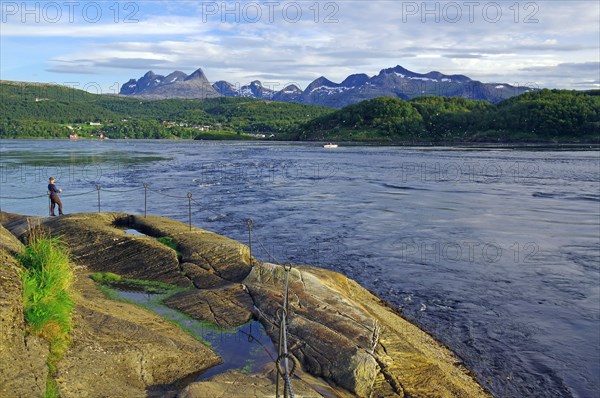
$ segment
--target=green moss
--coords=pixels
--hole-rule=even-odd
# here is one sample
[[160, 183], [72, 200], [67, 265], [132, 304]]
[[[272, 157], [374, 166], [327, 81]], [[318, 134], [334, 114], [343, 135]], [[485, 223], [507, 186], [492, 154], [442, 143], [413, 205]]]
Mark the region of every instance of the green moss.
[[46, 388], [44, 396], [44, 398], [59, 398], [60, 396], [59, 390], [56, 382], [49, 374], [46, 380]]
[[107, 286], [122, 290], [137, 291], [152, 294], [162, 294], [166, 293], [173, 294], [180, 292], [187, 289], [173, 285], [156, 281], [128, 278], [109, 272], [102, 273], [91, 274], [89, 278], [102, 285]]
[[[249, 358], [245, 359], [245, 366], [238, 370], [243, 374], [248, 374], [252, 373], [256, 364], [256, 360], [253, 358]], [[253, 355], [256, 353], [251, 352], [251, 355]], [[260, 345], [258, 348], [261, 349]]]
[[172, 237], [166, 236], [162, 237], [156, 238], [158, 242], [162, 243], [163, 244], [176, 251], [178, 250], [176, 242], [174, 241]]
[[110, 272], [106, 272], [104, 273], [97, 273], [90, 275], [90, 278], [96, 282], [101, 283], [107, 283], [107, 284], [120, 282], [122, 279], [122, 277], [116, 274]]
[[119, 296], [115, 290], [105, 285], [101, 284], [99, 284], [99, 288], [106, 298], [111, 300], [129, 302], [129, 300], [126, 300], [120, 297]]
[[[122, 297], [118, 291], [106, 284], [100, 283], [100, 289], [104, 294], [106, 298], [117, 301], [128, 303], [152, 312], [157, 313], [152, 305], [144, 304]], [[177, 327], [201, 343], [208, 347], [212, 347], [211, 343], [201, 338], [199, 335], [189, 328], [185, 327], [185, 322], [189, 320], [199, 321], [182, 313], [178, 313], [181, 317], [178, 319], [172, 319], [162, 316], [161, 318]], [[168, 285], [172, 287], [172, 289], [166, 293], [162, 293], [156, 299], [156, 304], [163, 305], [163, 301], [176, 294], [189, 289]], [[214, 327], [216, 331], [220, 331], [216, 325]], [[133, 280], [131, 279], [123, 278], [120, 280]], [[212, 325], [208, 321], [206, 325]], [[97, 274], [89, 276], [92, 277]]]

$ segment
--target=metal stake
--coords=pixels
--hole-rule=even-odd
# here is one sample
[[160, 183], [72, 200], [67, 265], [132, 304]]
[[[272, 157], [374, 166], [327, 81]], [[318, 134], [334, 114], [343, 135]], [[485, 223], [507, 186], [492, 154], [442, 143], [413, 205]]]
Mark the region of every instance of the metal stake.
[[98, 204], [98, 211], [100, 214], [101, 210], [101, 202], [100, 193], [101, 187], [100, 185], [96, 185], [97, 192]]
[[192, 193], [190, 192], [188, 192], [187, 197], [188, 197], [189, 205], [189, 226], [190, 232], [192, 229], [192, 204], [191, 206], [192, 198]]
[[147, 195], [148, 183], [144, 182], [143, 187], [144, 185], [144, 218], [146, 218], [147, 214]]

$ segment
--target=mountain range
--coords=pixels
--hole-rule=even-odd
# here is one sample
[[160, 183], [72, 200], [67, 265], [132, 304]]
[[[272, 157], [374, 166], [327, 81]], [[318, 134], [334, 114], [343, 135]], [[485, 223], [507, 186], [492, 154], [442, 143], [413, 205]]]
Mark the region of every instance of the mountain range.
[[276, 101], [301, 103], [339, 108], [365, 100], [383, 96], [391, 96], [406, 100], [425, 95], [452, 97], [459, 97], [496, 103], [531, 90], [531, 88], [503, 83], [483, 83], [462, 75], [448, 75], [435, 71], [423, 74], [413, 72], [399, 66], [381, 70], [379, 74], [371, 77], [365, 74], [352, 74], [340, 83], [335, 83], [324, 77], [320, 77], [312, 82], [303, 90], [295, 84], [290, 84], [280, 90], [275, 90], [264, 85], [257, 80], [243, 86], [221, 81], [211, 84], [201, 68], [189, 75], [177, 70], [166, 76], [158, 75], [150, 71], [138, 79], [131, 79], [121, 87], [120, 94], [151, 99], [186, 98], [245, 97]]

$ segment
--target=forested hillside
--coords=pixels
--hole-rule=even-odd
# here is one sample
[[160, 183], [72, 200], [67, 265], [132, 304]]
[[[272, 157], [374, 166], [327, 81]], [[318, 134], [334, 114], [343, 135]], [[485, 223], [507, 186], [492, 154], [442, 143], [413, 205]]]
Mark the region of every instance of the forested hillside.
[[496, 105], [487, 102], [456, 98], [426, 96], [407, 101], [389, 97], [382, 97], [352, 105], [328, 115], [322, 116], [300, 126], [298, 130], [299, 140], [357, 140], [403, 142], [588, 142], [598, 142], [600, 134], [600, 91], [580, 92], [561, 90], [539, 90], [506, 100]]
[[209, 138], [252, 138], [251, 133], [284, 137], [297, 128], [298, 123], [308, 121], [315, 117], [333, 112], [333, 108], [241, 98], [217, 98], [205, 100], [170, 99], [157, 101], [143, 100], [116, 96], [96, 95], [62, 86], [31, 84], [21, 84], [2, 82], [0, 86], [0, 138], [33, 137], [67, 137], [75, 132], [84, 137], [101, 134], [111, 138], [196, 138], [205, 135]]
[[26, 83], [0, 82], [0, 138], [53, 137], [65, 138], [72, 134], [87, 137], [103, 135], [109, 138], [155, 138], [260, 139], [395, 142], [436, 143], [471, 142], [598, 142], [600, 127], [600, 90], [581, 92], [562, 90], [542, 90], [529, 92], [496, 104], [454, 97], [423, 96], [407, 101], [391, 97], [380, 97], [337, 109], [293, 103], [287, 103], [245, 98], [222, 97], [203, 100], [170, 99], [153, 101], [118, 96], [96, 95], [62, 86]]

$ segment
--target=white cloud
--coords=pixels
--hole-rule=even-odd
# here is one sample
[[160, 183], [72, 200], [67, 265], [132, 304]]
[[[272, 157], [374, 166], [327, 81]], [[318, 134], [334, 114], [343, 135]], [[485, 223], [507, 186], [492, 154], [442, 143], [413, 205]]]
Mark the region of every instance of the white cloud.
[[202, 25], [197, 18], [189, 17], [170, 17], [153, 17], [143, 21], [128, 23], [100, 22], [94, 23], [69, 23], [68, 19], [55, 23], [49, 23], [42, 20], [37, 24], [34, 20], [30, 23], [7, 22], [2, 24], [2, 37], [22, 37], [61, 38], [68, 40], [75, 38], [103, 38], [131, 36], [135, 37], [144, 36], [166, 36], [192, 34], [200, 33]]
[[[598, 2], [583, 1], [482, 2], [469, 13], [468, 2], [452, 2], [462, 7], [460, 16], [445, 2], [429, 3], [415, 2], [370, 0], [372, 1], [299, 2], [303, 17], [295, 23], [282, 11], [288, 2], [281, 2], [272, 15], [267, 15], [265, 2], [254, 2], [263, 6], [263, 15], [253, 24], [243, 12], [244, 3], [239, 3], [237, 12], [233, 2], [226, 3], [230, 14], [206, 8], [208, 3], [222, 8], [222, 3], [176, 2], [153, 3], [147, 14], [142, 14], [144, 7], [140, 6], [140, 22], [135, 24], [114, 23], [69, 25], [63, 24], [34, 26], [7, 24], [2, 26], [2, 36], [27, 38], [34, 37], [48, 46], [55, 40], [72, 41], [72, 51], [57, 54], [48, 60], [50, 72], [75, 73], [83, 66], [89, 73], [118, 75], [125, 79], [138, 76], [151, 68], [166, 72], [177, 69], [189, 72], [201, 66], [210, 79], [246, 83], [253, 79], [281, 77], [282, 81], [298, 81], [302, 86], [322, 75], [339, 82], [352, 73], [378, 74], [379, 70], [399, 64], [418, 72], [437, 70], [450, 74], [460, 73], [483, 81], [536, 82], [542, 86], [563, 87], [567, 84], [598, 80], [598, 70], [593, 68], [578, 71], [578, 77], [569, 68], [541, 69], [567, 63], [582, 64], [597, 61], [599, 48]], [[338, 23], [323, 23], [324, 18], [331, 12]], [[492, 14], [500, 6], [501, 15]], [[520, 7], [517, 16], [514, 4]]]

